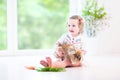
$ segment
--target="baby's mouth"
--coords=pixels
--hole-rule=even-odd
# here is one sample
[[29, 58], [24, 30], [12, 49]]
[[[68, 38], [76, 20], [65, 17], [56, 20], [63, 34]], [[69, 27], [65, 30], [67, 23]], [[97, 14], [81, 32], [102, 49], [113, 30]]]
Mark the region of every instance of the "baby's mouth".
[[68, 30], [73, 33], [75, 31], [72, 30]]

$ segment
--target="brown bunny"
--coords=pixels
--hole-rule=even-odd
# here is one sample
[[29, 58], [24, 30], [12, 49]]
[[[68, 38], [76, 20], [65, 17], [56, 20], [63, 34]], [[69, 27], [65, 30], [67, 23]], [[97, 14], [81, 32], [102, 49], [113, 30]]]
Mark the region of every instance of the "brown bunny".
[[70, 62], [75, 63], [81, 61], [82, 57], [82, 51], [79, 50], [75, 47], [70, 44], [67, 44], [63, 43], [65, 44], [60, 44], [57, 49], [58, 51], [59, 49], [59, 53], [61, 50], [61, 53], [65, 56], [57, 56], [57, 57], [62, 59], [60, 60], [68, 59]]

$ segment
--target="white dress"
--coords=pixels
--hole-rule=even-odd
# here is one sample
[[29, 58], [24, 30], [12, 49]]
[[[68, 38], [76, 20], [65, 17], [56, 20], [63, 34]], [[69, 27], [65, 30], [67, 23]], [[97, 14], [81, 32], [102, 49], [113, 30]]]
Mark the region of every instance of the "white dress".
[[64, 43], [71, 44], [77, 48], [80, 49], [85, 50], [84, 43], [84, 39], [83, 35], [78, 35], [78, 36], [73, 38], [70, 34], [66, 33], [64, 34], [60, 37], [56, 43], [56, 47], [58, 44], [59, 43], [63, 44]]

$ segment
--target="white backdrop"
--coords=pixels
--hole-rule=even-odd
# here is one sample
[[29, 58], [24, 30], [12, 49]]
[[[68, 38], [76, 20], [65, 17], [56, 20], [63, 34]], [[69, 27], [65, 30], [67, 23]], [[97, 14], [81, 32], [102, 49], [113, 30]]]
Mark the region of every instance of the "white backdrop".
[[[120, 2], [119, 4], [120, 1], [118, 0], [99, 0], [101, 1], [100, 3], [101, 5], [101, 2], [104, 3], [106, 9], [109, 13], [111, 17], [110, 23], [110, 27], [106, 29], [103, 31], [99, 32], [99, 34], [94, 38], [88, 38], [87, 41], [87, 49], [90, 54], [110, 54], [115, 53], [113, 54], [120, 53], [120, 8], [119, 10], [120, 6]], [[70, 14], [74, 14], [72, 13], [76, 14], [80, 13], [80, 10], [82, 9], [78, 9], [75, 8], [83, 8], [80, 5], [81, 4], [82, 6], [84, 2], [81, 0], [76, 1], [72, 0], [70, 0]], [[75, 10], [72, 9], [77, 9]], [[79, 4], [78, 3], [79, 1]]]
[[112, 53], [116, 54], [114, 53], [120, 53], [120, 8], [119, 10], [120, 6], [119, 2], [120, 2], [119, 0], [105, 0], [105, 5], [108, 10], [109, 14], [110, 12], [111, 19], [110, 24], [110, 28], [105, 30], [99, 33], [101, 34], [98, 35], [97, 42], [98, 48], [97, 52], [102, 54], [102, 52], [105, 53], [110, 53], [108, 54]]

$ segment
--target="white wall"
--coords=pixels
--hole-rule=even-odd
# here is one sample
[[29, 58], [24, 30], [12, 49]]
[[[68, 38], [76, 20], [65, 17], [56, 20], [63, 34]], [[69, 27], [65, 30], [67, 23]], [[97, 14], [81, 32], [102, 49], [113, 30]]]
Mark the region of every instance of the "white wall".
[[[99, 32], [100, 33], [96, 36], [98, 37], [92, 38], [87, 39], [87, 47], [88, 53], [93, 54], [98, 54], [96, 55], [101, 54], [105, 54], [109, 53], [107, 54], [115, 53], [113, 54], [118, 53], [120, 54], [120, 34], [119, 36], [120, 32], [120, 3], [119, 3], [120, 1], [118, 0], [99, 0], [101, 5], [101, 3], [104, 3], [105, 6], [107, 11], [108, 11], [111, 17], [110, 23], [110, 27], [103, 31]], [[74, 5], [71, 6], [73, 7], [78, 6], [78, 7], [78, 8], [82, 8], [83, 7], [79, 7], [81, 3], [82, 6], [84, 1], [82, 0], [81, 1], [77, 0], [79, 1], [76, 3], [75, 2], [74, 0], [70, 0]], [[82, 9], [78, 9], [78, 11], [77, 10], [76, 8], [76, 13], [75, 11], [74, 14], [79, 12], [79, 10], [80, 10]], [[72, 12], [69, 13], [73, 13], [72, 11], [73, 11], [75, 10], [69, 10]], [[76, 5], [78, 4], [78, 3], [79, 2], [79, 5]], [[73, 9], [75, 8], [70, 8]]]
[[108, 11], [110, 14], [111, 15], [110, 28], [105, 30], [101, 32], [100, 33], [97, 38], [98, 53], [101, 53], [102, 55], [102, 51], [104, 53], [120, 53], [120, 8], [119, 10], [120, 6], [120, 2], [119, 4], [120, 1], [118, 0], [105, 0], [104, 3], [105, 1], [105, 5], [108, 10]]

